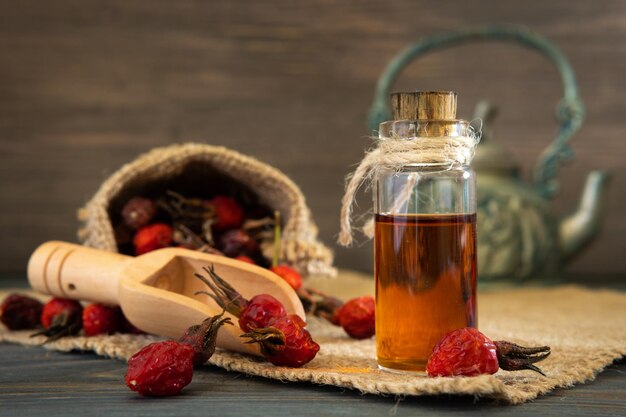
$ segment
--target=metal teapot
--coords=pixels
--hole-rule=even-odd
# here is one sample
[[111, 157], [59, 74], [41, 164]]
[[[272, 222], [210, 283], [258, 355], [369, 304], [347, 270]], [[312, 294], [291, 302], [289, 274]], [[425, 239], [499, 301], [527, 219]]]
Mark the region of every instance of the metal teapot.
[[529, 281], [551, 282], [559, 280], [564, 265], [592, 241], [599, 230], [603, 216], [609, 175], [602, 171], [594, 171], [589, 174], [577, 209], [573, 213], [561, 218], [551, 212], [549, 201], [559, 189], [556, 175], [561, 162], [572, 158], [573, 154], [567, 142], [580, 127], [584, 117], [584, 107], [579, 97], [573, 69], [561, 51], [544, 37], [519, 27], [503, 26], [489, 26], [450, 32], [422, 39], [399, 53], [388, 65], [379, 78], [373, 103], [368, 116], [368, 127], [377, 131], [379, 123], [391, 118], [388, 97], [392, 84], [404, 67], [419, 56], [437, 48], [454, 46], [470, 40], [496, 40], [515, 41], [544, 55], [557, 67], [563, 80], [564, 96], [557, 107], [556, 116], [559, 126], [554, 140], [542, 153], [535, 167], [532, 184], [525, 183], [521, 178], [519, 168], [505, 149], [492, 139], [491, 123], [496, 114], [496, 108], [486, 102], [479, 102], [474, 115], [483, 121], [482, 138], [472, 165], [477, 172], [478, 258], [479, 277], [482, 284], [502, 282], [518, 284]]

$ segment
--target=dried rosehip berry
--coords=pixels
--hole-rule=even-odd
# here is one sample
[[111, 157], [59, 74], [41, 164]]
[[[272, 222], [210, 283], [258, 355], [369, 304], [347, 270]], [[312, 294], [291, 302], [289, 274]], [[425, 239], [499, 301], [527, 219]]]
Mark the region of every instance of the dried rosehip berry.
[[268, 294], [262, 294], [254, 296], [251, 300], [247, 300], [230, 285], [217, 274], [215, 273], [214, 268], [211, 266], [203, 269], [209, 274], [210, 280], [199, 274], [194, 274], [211, 289], [212, 293], [200, 291], [215, 300], [218, 305], [239, 319], [239, 325], [242, 330], [246, 332], [254, 328], [259, 328], [269, 326], [272, 321], [277, 318], [286, 316], [286, 311], [282, 303], [274, 297]]
[[243, 223], [244, 217], [244, 209], [239, 205], [235, 199], [227, 196], [218, 195], [211, 200], [211, 204], [213, 205], [216, 217], [216, 219], [212, 225], [212, 228], [216, 231], [225, 231], [231, 229], [238, 228]]
[[303, 282], [301, 274], [294, 269], [287, 265], [278, 265], [268, 268], [273, 272], [279, 276], [289, 284], [294, 290], [298, 290], [302, 285]]
[[134, 197], [129, 200], [122, 209], [122, 217], [126, 225], [132, 229], [138, 229], [149, 224], [155, 216], [157, 212], [157, 206], [152, 200], [141, 197]]
[[158, 223], [144, 227], [138, 230], [134, 237], [133, 242], [135, 249], [135, 253], [139, 255], [158, 249], [170, 246], [172, 242], [173, 229], [168, 225], [163, 223]]
[[79, 302], [75, 300], [60, 298], [53, 298], [45, 304], [42, 311], [41, 319], [41, 323], [44, 328], [49, 328], [53, 326], [62, 318], [62, 321], [79, 321], [81, 318], [83, 308]]
[[82, 313], [83, 307], [78, 301], [61, 298], [53, 298], [44, 305], [41, 315], [41, 324], [45, 329], [33, 335], [44, 335], [48, 338], [46, 342], [55, 340], [65, 336], [74, 335], [78, 333], [82, 326]]
[[144, 396], [170, 396], [179, 394], [181, 390], [192, 381], [195, 352], [194, 348], [189, 344], [168, 340], [169, 341], [158, 342], [148, 345], [132, 356], [128, 363], [128, 369], [124, 380], [130, 389]]
[[41, 302], [31, 297], [18, 294], [11, 294], [4, 299], [0, 307], [0, 320], [8, 329], [13, 330], [33, 329], [38, 327], [43, 306]]
[[363, 296], [351, 300], [347, 302], [336, 311], [333, 321], [339, 324], [352, 338], [361, 339], [369, 338], [375, 334], [375, 302], [373, 297], [369, 296]]
[[227, 256], [234, 257], [244, 254], [253, 254], [258, 251], [258, 243], [246, 232], [240, 229], [234, 229], [236, 230], [231, 230], [223, 234], [218, 240], [219, 249]]
[[533, 364], [546, 358], [550, 353], [550, 348], [546, 346], [527, 348], [508, 342], [501, 341], [497, 342], [492, 341], [475, 328], [468, 327], [456, 330], [444, 335], [434, 348], [427, 364], [427, 372], [429, 376], [474, 376], [482, 374], [493, 374], [500, 368], [507, 370], [516, 370], [527, 369], [536, 371], [545, 376], [542, 371]]
[[252, 329], [251, 331], [242, 335], [242, 337], [248, 337], [252, 340], [260, 344], [263, 355], [273, 364], [279, 366], [296, 367], [300, 367], [311, 361], [316, 355], [320, 347], [312, 338], [310, 334], [304, 327], [305, 323], [298, 315], [290, 315], [277, 318], [273, 321], [269, 327]]
[[263, 354], [274, 364], [284, 366], [299, 367], [307, 363], [314, 358], [319, 349], [319, 345], [313, 341], [308, 331], [304, 329], [305, 323], [298, 315], [287, 316], [283, 305], [271, 295], [265, 294], [257, 295], [249, 301], [240, 294], [228, 283], [215, 273], [213, 265], [203, 269], [209, 274], [210, 280], [199, 274], [194, 274], [209, 287], [213, 293], [201, 292], [210, 296], [225, 310], [239, 318], [240, 329], [248, 332], [243, 335], [260, 344]]
[[495, 344], [476, 329], [472, 328], [464, 328], [449, 333], [442, 338], [434, 348], [427, 364], [427, 371], [429, 376], [453, 376], [457, 375], [472, 376], [483, 374], [493, 374], [499, 369]]
[[84, 308], [82, 313], [83, 329], [86, 336], [93, 336], [103, 334], [111, 334], [120, 331], [122, 322], [121, 317], [121, 310], [117, 307], [112, 307], [97, 303], [88, 305]]
[[244, 308], [239, 312], [239, 326], [245, 333], [255, 328], [260, 328], [268, 326], [277, 318], [286, 316], [287, 314], [285, 309], [281, 302], [274, 297], [268, 294], [261, 294], [252, 298]]

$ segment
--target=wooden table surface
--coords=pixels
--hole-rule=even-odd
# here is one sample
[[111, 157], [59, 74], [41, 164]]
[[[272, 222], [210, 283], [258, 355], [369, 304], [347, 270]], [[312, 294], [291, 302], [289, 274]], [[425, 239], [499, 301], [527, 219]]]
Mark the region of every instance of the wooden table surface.
[[[398, 398], [362, 395], [354, 391], [305, 383], [286, 383], [224, 371], [217, 367], [207, 366], [196, 371], [192, 382], [180, 396], [160, 399], [143, 398], [128, 390], [123, 381], [126, 365], [123, 361], [102, 358], [92, 353], [61, 353], [34, 347], [0, 344], [0, 416], [45, 416], [68, 415], [113, 416], [154, 416], [186, 415], [251, 416], [261, 415], [282, 416], [378, 416], [383, 415], [412, 416], [480, 413], [486, 415], [544, 416], [548, 415], [587, 416], [626, 416], [626, 359], [609, 366], [594, 382], [567, 390], [561, 389], [540, 397], [536, 401], [516, 406], [499, 405], [487, 400], [477, 400], [472, 397], [443, 396]], [[0, 286], [6, 288], [15, 286], [15, 281], [0, 280]]]

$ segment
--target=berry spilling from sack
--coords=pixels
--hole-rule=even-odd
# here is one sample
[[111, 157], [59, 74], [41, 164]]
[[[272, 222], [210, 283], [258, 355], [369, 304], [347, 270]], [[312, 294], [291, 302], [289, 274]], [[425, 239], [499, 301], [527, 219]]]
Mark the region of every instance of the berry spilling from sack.
[[215, 195], [209, 198], [190, 198], [174, 191], [167, 191], [164, 195], [144, 196], [135, 196], [126, 201], [118, 213], [112, 213], [112, 218], [119, 219], [114, 225], [119, 252], [131, 255], [139, 255], [165, 247], [182, 247], [209, 253], [222, 254], [234, 258], [243, 256], [264, 267], [269, 267], [269, 262], [261, 252], [260, 245], [266, 241], [270, 242], [273, 238], [274, 216], [270, 209], [255, 202], [250, 196], [241, 194], [237, 198], [224, 195]]

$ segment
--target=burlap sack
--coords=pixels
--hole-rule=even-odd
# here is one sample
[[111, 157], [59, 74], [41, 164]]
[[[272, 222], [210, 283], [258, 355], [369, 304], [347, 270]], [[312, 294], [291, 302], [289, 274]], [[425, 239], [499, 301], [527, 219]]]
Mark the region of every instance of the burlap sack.
[[255, 159], [223, 147], [194, 143], [187, 143], [153, 149], [122, 167], [107, 179], [88, 203], [79, 211], [78, 218], [85, 224], [79, 231], [79, 239], [84, 245], [110, 251], [118, 251], [112, 224], [112, 216], [119, 212], [122, 204], [134, 195], [140, 194], [147, 189], [174, 187], [180, 192], [188, 192], [191, 196], [201, 188], [219, 187], [223, 189], [233, 184], [246, 188], [257, 196], [261, 203], [282, 214], [284, 222], [281, 246], [281, 258], [304, 274], [329, 275], [334, 276], [336, 272], [332, 265], [333, 256], [331, 250], [317, 240], [318, 231], [301, 191], [296, 184], [280, 171]]

